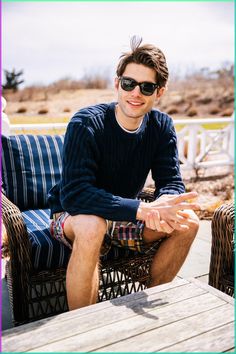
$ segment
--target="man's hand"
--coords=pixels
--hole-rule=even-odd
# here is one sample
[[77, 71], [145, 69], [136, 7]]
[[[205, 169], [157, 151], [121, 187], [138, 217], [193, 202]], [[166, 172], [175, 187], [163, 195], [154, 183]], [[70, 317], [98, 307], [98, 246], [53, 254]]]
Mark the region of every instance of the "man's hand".
[[188, 224], [186, 216], [180, 212], [186, 209], [195, 210], [199, 210], [200, 206], [198, 203], [188, 202], [188, 200], [198, 197], [196, 192], [190, 192], [177, 195], [168, 195], [162, 196], [153, 202], [147, 203], [141, 202], [137, 214], [137, 219], [145, 221], [147, 227], [153, 230], [162, 231], [167, 233], [171, 233], [174, 229], [179, 230], [184, 230], [188, 229]]

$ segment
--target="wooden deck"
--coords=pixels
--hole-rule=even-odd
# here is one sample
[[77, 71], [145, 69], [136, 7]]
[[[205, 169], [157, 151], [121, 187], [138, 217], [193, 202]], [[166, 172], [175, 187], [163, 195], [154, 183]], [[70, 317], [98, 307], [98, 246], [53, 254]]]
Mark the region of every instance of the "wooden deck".
[[234, 347], [234, 302], [232, 298], [200, 281], [193, 278], [188, 280], [178, 279], [170, 283], [148, 289], [144, 291], [94, 305], [5, 331], [2, 337], [2, 350], [6, 352], [61, 352], [65, 351], [70, 352], [175, 352], [212, 352], [232, 351]]

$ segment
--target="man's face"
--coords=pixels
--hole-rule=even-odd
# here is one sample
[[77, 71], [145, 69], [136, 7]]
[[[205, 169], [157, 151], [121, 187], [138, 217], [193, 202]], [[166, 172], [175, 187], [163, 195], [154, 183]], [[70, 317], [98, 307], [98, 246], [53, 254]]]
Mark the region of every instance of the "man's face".
[[[126, 91], [121, 88], [120, 81], [116, 78], [115, 82], [115, 86], [118, 92], [118, 112], [122, 115], [123, 119], [127, 120], [134, 119], [138, 119], [142, 118], [145, 114], [151, 110], [155, 102], [156, 98], [161, 96], [164, 90], [163, 88], [159, 90], [158, 87], [151, 96], [146, 96], [141, 93], [139, 85], [137, 86], [131, 91]], [[156, 74], [154, 70], [141, 64], [131, 63], [127, 65], [125, 70], [122, 76], [125, 76], [133, 79], [140, 83], [141, 82], [147, 82], [156, 83]]]

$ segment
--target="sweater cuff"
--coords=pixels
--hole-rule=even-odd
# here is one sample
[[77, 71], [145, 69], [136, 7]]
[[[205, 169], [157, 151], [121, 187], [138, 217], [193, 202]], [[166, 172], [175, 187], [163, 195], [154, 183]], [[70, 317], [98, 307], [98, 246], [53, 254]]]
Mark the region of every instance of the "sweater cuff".
[[122, 198], [121, 203], [120, 205], [121, 209], [125, 210], [125, 212], [126, 216], [124, 220], [135, 222], [137, 221], [136, 216], [139, 205], [141, 201], [142, 200], [132, 199]]
[[156, 200], [163, 195], [178, 195], [182, 193], [183, 193], [185, 192], [181, 192], [174, 189], [167, 189], [169, 190], [159, 192], [159, 193], [160, 194], [156, 195], [155, 200]]

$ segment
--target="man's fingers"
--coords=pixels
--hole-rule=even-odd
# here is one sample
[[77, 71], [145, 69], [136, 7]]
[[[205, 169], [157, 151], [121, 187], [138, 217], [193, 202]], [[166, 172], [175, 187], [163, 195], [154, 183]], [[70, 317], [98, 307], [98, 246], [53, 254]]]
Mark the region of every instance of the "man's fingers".
[[181, 210], [177, 211], [176, 215], [179, 216], [180, 216], [184, 219], [188, 219], [190, 216], [188, 211], [184, 210]]
[[[160, 216], [158, 211], [154, 210], [153, 210], [149, 213], [148, 214], [148, 224], [152, 230], [155, 230], [160, 232], [161, 231], [165, 232], [160, 224]], [[147, 224], [146, 225], [147, 227]]]
[[153, 210], [152, 213], [153, 220], [155, 224], [155, 227], [157, 231], [163, 231], [163, 230], [160, 224], [160, 215], [158, 211], [157, 210]]
[[168, 234], [172, 233], [174, 229], [174, 228], [171, 227], [166, 221], [162, 220], [161, 219], [160, 224], [162, 228], [162, 230]]
[[157, 210], [153, 210], [148, 213], [147, 213], [145, 222], [146, 226], [147, 227], [153, 230], [160, 231], [158, 232], [171, 233], [174, 229], [166, 221], [162, 220], [160, 220], [160, 215], [158, 211]]
[[169, 233], [173, 232], [174, 229], [171, 224], [171, 220], [168, 216], [168, 214], [166, 218], [162, 218], [162, 219], [161, 221], [161, 216], [159, 212], [155, 210], [155, 214], [156, 212], [158, 216], [156, 220], [156, 223], [157, 221], [158, 225], [161, 229], [161, 231], [162, 231], [169, 234]]
[[151, 212], [149, 214], [148, 212], [146, 218], [145, 222], [147, 227], [152, 230], [155, 230], [156, 228], [154, 221], [152, 217]]
[[196, 192], [186, 192], [188, 193], [184, 193], [176, 196], [177, 197], [173, 199], [174, 204], [180, 203], [186, 201], [190, 199], [193, 199], [197, 197], [198, 195], [198, 193]]
[[175, 228], [173, 229], [180, 231], [184, 231], [189, 230], [189, 228], [188, 224], [184, 223], [175, 223], [173, 227]]
[[185, 231], [189, 230], [189, 226], [185, 224], [181, 224], [180, 226], [180, 230]]
[[195, 210], [200, 210], [201, 208], [199, 203], [190, 203], [182, 202], [178, 204], [173, 206], [173, 209], [178, 210], [188, 209]]
[[187, 219], [193, 220], [194, 221], [198, 221], [198, 217], [197, 216], [194, 212], [195, 211], [189, 210], [179, 210], [178, 212], [177, 210], [177, 215], [179, 215], [184, 218]]
[[176, 203], [171, 205], [172, 204], [161, 205], [163, 206], [157, 206], [159, 205], [152, 206], [152, 210], [158, 210], [161, 216], [162, 216], [163, 212], [167, 212], [168, 214], [172, 212], [176, 213], [177, 211], [186, 209], [197, 210], [201, 210], [200, 204], [198, 203], [193, 203], [181, 202], [177, 204]]
[[185, 222], [187, 217], [185, 216], [183, 216], [179, 215], [179, 211], [177, 211], [174, 216], [173, 219], [173, 221], [179, 223], [183, 223]]

